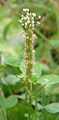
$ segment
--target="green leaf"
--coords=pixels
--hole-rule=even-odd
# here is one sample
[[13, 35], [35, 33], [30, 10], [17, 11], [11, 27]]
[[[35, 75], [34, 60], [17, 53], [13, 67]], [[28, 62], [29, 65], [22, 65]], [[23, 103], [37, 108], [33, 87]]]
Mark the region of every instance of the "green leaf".
[[0, 113], [0, 120], [7, 120], [6, 111], [7, 110], [1, 110]]
[[[52, 95], [53, 94], [54, 95], [59, 93], [59, 75], [49, 74], [51, 75], [45, 75], [40, 78], [37, 82], [39, 84], [43, 85], [46, 93], [46, 94], [50, 95], [48, 94]], [[57, 87], [57, 85], [58, 85], [58, 86]]]
[[5, 107], [5, 100], [3, 96], [0, 96], [0, 109], [6, 108]]
[[[19, 30], [19, 28], [18, 30], [19, 26], [19, 25], [18, 21], [17, 23], [18, 19], [17, 17], [13, 17], [15, 18], [13, 19], [8, 23], [4, 29], [3, 34], [3, 39], [5, 40], [9, 40], [10, 39], [13, 34], [14, 36], [14, 32], [15, 34], [20, 31]], [[15, 28], [15, 26], [16, 26], [16, 27]], [[10, 37], [10, 35], [11, 35], [11, 36]]]
[[0, 10], [0, 19], [3, 19], [5, 15], [6, 16], [9, 12], [9, 9], [7, 5], [5, 5], [4, 4], [3, 9]]
[[7, 120], [6, 113], [5, 103], [5, 99], [4, 96], [0, 96], [0, 120]]
[[52, 103], [50, 104], [45, 106], [44, 108], [50, 113], [59, 113], [59, 103]]
[[53, 39], [49, 40], [49, 44], [53, 47], [58, 47], [59, 45], [59, 39], [53, 38], [55, 39], [51, 38]]
[[41, 84], [45, 85], [49, 85], [48, 86], [58, 83], [59, 83], [59, 75], [49, 74], [51, 75], [45, 75], [40, 78], [41, 79], [36, 82]]
[[10, 96], [6, 99], [6, 107], [7, 109], [10, 108], [14, 107], [17, 103], [18, 101], [16, 96], [14, 95]]
[[17, 67], [18, 66], [13, 66], [6, 64], [2, 65], [0, 65], [0, 74], [1, 74], [5, 75], [3, 76], [12, 74], [19, 75], [21, 72], [19, 66]]
[[33, 68], [35, 73], [36, 73], [38, 78], [41, 76], [42, 70], [41, 64], [37, 63], [35, 64], [34, 64]]
[[32, 81], [35, 82], [38, 80], [37, 74], [34, 73], [31, 78]]
[[20, 63], [20, 66], [23, 76], [26, 74], [25, 64], [25, 60], [21, 60], [23, 61]]
[[19, 58], [18, 60], [17, 56], [13, 56], [9, 55], [8, 57], [8, 54], [5, 58], [5, 63], [12, 66], [18, 67], [19, 65]]
[[0, 96], [0, 109], [6, 109], [14, 107], [17, 103], [18, 102], [17, 97], [18, 96], [13, 95], [11, 96], [10, 96], [6, 99], [5, 100], [4, 96]]
[[[10, 119], [11, 120], [25, 120], [25, 118], [24, 114], [27, 113], [28, 113], [28, 109], [26, 103], [25, 102], [27, 101], [22, 102], [24, 101], [20, 101], [14, 108], [10, 109], [8, 109], [8, 115]], [[32, 111], [32, 113], [33, 113], [33, 112]]]
[[42, 71], [49, 72], [50, 69], [49, 66], [43, 63], [41, 63]]
[[40, 110], [44, 108], [43, 107], [41, 104], [37, 103], [37, 107], [39, 111]]
[[[41, 104], [37, 103], [37, 107], [39, 111], [40, 110], [44, 108], [43, 107]], [[36, 101], [34, 99], [32, 102], [33, 107], [34, 106], [36, 105]]]
[[19, 78], [14, 75], [8, 75], [6, 78], [7, 85], [8, 84], [15, 85], [16, 83], [20, 81]]
[[54, 84], [52, 87], [52, 85], [47, 88], [46, 87], [46, 92], [51, 95], [55, 95], [59, 94], [59, 83], [56, 83], [58, 84]]

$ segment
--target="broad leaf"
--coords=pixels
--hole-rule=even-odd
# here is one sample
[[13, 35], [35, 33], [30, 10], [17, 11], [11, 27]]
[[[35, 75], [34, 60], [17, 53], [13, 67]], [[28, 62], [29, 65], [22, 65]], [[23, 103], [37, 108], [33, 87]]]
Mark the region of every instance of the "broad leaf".
[[6, 99], [6, 107], [7, 109], [10, 108], [14, 107], [17, 103], [18, 101], [16, 96], [13, 95], [9, 97]]
[[26, 73], [25, 64], [25, 60], [22, 60], [21, 64], [20, 65], [21, 70], [24, 76]]
[[38, 83], [45, 85], [49, 85], [47, 86], [52, 85], [58, 83], [59, 83], [59, 75], [49, 74], [51, 75], [45, 75], [40, 78], [37, 82]]
[[4, 97], [5, 96], [0, 96], [0, 109], [6, 109], [14, 107], [17, 103], [18, 101], [17, 102], [17, 97], [15, 95], [11, 95], [13, 96], [9, 96], [6, 100]]
[[37, 74], [34, 73], [31, 78], [32, 81], [35, 82], [39, 79], [38, 78]]
[[5, 100], [3, 96], [0, 96], [0, 109], [6, 108], [5, 107]]
[[51, 38], [53, 39], [49, 40], [49, 45], [50, 43], [52, 47], [58, 47], [59, 45], [59, 39], [53, 38], [55, 39]]
[[2, 64], [4, 65], [0, 65], [0, 74], [7, 75], [12, 74], [19, 75], [21, 71], [20, 70], [19, 66], [17, 66], [19, 67], [6, 64]]
[[35, 64], [34, 65], [34, 72], [36, 73], [38, 78], [41, 76], [42, 70], [41, 64], [37, 63]]
[[50, 104], [45, 106], [44, 108], [50, 113], [59, 113], [59, 103], [52, 103]]
[[9, 75], [6, 77], [6, 81], [4, 81], [8, 84], [15, 85], [18, 81], [19, 83], [19, 78], [14, 75]]

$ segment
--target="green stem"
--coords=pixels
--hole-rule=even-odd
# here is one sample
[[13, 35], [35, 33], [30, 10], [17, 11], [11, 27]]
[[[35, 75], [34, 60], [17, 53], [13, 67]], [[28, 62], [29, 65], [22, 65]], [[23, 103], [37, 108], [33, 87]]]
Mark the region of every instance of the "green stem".
[[35, 120], [37, 120], [37, 95], [36, 86], [35, 89]]
[[[28, 120], [29, 120], [33, 119], [31, 117], [31, 113], [32, 105], [31, 107], [32, 102], [31, 98], [32, 90], [32, 83], [31, 79], [32, 75], [32, 70], [33, 66], [32, 61], [32, 46], [33, 48], [32, 43], [32, 34], [30, 32], [30, 37], [29, 38], [25, 40], [26, 48], [25, 46], [26, 52], [26, 59], [25, 57], [26, 63], [26, 78], [27, 88], [28, 92], [27, 90], [28, 102]], [[29, 32], [28, 35], [27, 36], [29, 36]], [[26, 38], [27, 38], [28, 37], [26, 37]]]

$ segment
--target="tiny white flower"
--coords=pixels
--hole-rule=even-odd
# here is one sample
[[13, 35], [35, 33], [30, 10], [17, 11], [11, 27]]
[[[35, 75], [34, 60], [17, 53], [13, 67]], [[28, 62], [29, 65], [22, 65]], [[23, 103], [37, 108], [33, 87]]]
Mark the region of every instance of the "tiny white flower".
[[30, 26], [31, 28], [31, 23]]
[[21, 17], [24, 17], [24, 15], [21, 15]]
[[22, 25], [23, 26], [24, 26], [23, 22]]
[[41, 22], [37, 21], [37, 24], [40, 25], [40, 23]]
[[32, 27], [34, 27], [34, 23], [32, 23]]
[[26, 20], [29, 20], [29, 18], [26, 14]]
[[32, 13], [33, 17], [36, 17], [36, 13]]
[[32, 50], [33, 53], [35, 53], [35, 50]]
[[19, 19], [18, 22], [22, 23], [22, 20]]
[[29, 39], [29, 36], [27, 36], [27, 39]]
[[28, 13], [29, 11], [28, 7], [27, 9], [26, 9]]
[[24, 19], [22, 16], [21, 20], [23, 21]]
[[34, 20], [32, 20], [32, 24], [34, 24]]
[[23, 8], [24, 13], [25, 12], [29, 12], [29, 9]]
[[25, 22], [26, 21], [26, 17], [24, 17]]
[[30, 20], [28, 20], [27, 22], [29, 25], [30, 21]]
[[25, 28], [27, 28], [28, 23], [26, 21], [25, 24]]
[[27, 9], [23, 8], [23, 11], [26, 12], [26, 10]]
[[26, 14], [28, 17], [30, 15], [28, 11]]
[[38, 18], [41, 19], [41, 18], [40, 14]]
[[34, 20], [33, 16], [32, 19], [33, 20]]
[[33, 13], [30, 13], [30, 17], [32, 14]]
[[37, 38], [36, 34], [33, 34], [32, 38], [33, 36], [33, 39]]

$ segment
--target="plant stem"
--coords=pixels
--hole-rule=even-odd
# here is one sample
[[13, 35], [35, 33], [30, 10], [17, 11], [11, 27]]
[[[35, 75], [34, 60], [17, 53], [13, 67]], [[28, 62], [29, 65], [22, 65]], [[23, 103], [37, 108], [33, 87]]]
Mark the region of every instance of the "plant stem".
[[[29, 105], [28, 114], [28, 120], [31, 120], [31, 105], [32, 101], [31, 101], [32, 87], [32, 83], [31, 79], [32, 75], [32, 66], [33, 68], [32, 61], [32, 34], [30, 32], [30, 37], [29, 38], [25, 40], [25, 44], [26, 54], [26, 59], [25, 57], [26, 63], [25, 62], [26, 66], [26, 80], [27, 86], [28, 92], [27, 90], [28, 98], [28, 107]], [[29, 33], [28, 32], [28, 34], [29, 34]], [[27, 34], [27, 36], [28, 36], [28, 35]], [[26, 36], [26, 38], [27, 38], [27, 37]]]
[[37, 96], [36, 85], [35, 86], [35, 120], [37, 120]]
[[31, 120], [32, 118], [32, 112], [31, 114], [32, 110], [32, 82], [31, 78], [32, 80], [33, 68], [33, 61], [34, 47], [34, 43], [33, 45], [34, 41], [35, 37], [36, 37], [34, 33], [35, 20], [36, 14], [35, 13], [31, 13], [30, 14], [29, 9], [23, 9], [24, 15], [22, 15], [21, 20], [18, 21], [22, 24], [22, 25], [24, 28], [26, 33], [25, 46], [25, 61], [26, 75], [25, 79], [26, 89], [26, 95], [28, 103], [28, 120]]

